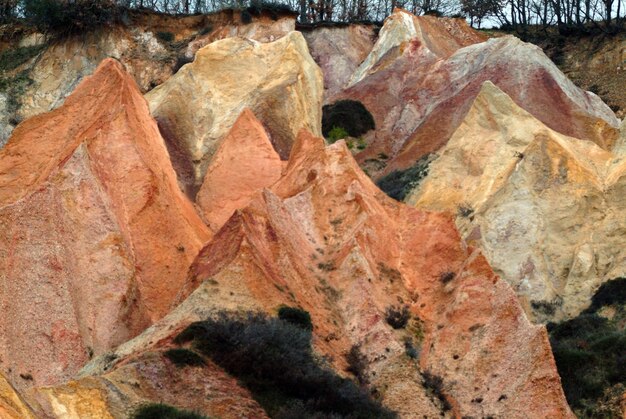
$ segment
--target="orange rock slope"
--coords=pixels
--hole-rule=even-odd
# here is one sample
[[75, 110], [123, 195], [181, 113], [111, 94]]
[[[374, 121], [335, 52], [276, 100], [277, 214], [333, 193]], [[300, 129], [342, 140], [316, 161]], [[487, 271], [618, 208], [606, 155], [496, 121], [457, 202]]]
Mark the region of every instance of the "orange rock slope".
[[[313, 315], [315, 347], [340, 370], [345, 369], [344, 355], [356, 344], [367, 358], [367, 380], [380, 394], [384, 404], [408, 418], [419, 412], [431, 417], [441, 414], [442, 407], [421, 379], [425, 372], [443, 377], [443, 391], [456, 416], [572, 417], [560, 385], [544, 326], [532, 325], [526, 318], [508, 284], [494, 275], [481, 253], [463, 244], [450, 216], [413, 209], [386, 197], [360, 169], [343, 141], [325, 148], [323, 140], [301, 131], [282, 178], [270, 188], [257, 193], [248, 206], [236, 212], [202, 251], [191, 267], [188, 282], [179, 295], [179, 306], [144, 334], [119, 347], [114, 354], [121, 361], [165, 344], [189, 322], [202, 319], [220, 310], [262, 310], [272, 313], [282, 304], [301, 306]], [[388, 307], [409, 305], [413, 318], [406, 329], [394, 330], [384, 319]], [[84, 368], [83, 374], [103, 374], [107, 365], [102, 357]], [[418, 362], [404, 353], [407, 339], [422, 351]]]
[[235, 210], [245, 207], [256, 192], [271, 185], [279, 179], [281, 175], [282, 163], [279, 156], [274, 149], [263, 126], [250, 109], [245, 109], [236, 121], [211, 159], [201, 187], [196, 197], [196, 201], [206, 222], [213, 231], [217, 231], [230, 217]]
[[0, 369], [17, 388], [56, 383], [72, 376], [91, 356], [102, 353], [136, 335], [148, 325], [166, 314], [185, 277], [187, 268], [210, 233], [179, 189], [163, 140], [135, 83], [116, 61], [108, 59], [100, 65], [94, 75], [84, 80], [60, 109], [33, 118], [18, 126], [6, 147], [0, 151], [0, 261]]

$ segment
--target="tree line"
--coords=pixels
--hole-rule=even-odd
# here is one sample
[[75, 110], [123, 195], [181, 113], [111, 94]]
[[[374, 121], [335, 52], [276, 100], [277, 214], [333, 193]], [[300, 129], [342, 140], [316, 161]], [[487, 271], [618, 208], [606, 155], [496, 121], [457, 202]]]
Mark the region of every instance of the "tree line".
[[62, 28], [68, 24], [68, 19], [75, 23], [82, 20], [85, 27], [112, 20], [120, 10], [146, 10], [170, 14], [202, 14], [214, 12], [222, 9], [291, 11], [298, 14], [300, 23], [369, 21], [381, 22], [397, 7], [403, 8], [417, 15], [427, 14], [467, 18], [471, 25], [479, 28], [487, 22], [492, 26], [500, 26], [504, 29], [524, 30], [529, 27], [557, 27], [561, 31], [599, 29], [606, 32], [624, 30], [626, 0], [279, 0], [275, 1], [255, 0], [0, 0], [0, 23], [20, 18], [45, 29], [56, 25]]

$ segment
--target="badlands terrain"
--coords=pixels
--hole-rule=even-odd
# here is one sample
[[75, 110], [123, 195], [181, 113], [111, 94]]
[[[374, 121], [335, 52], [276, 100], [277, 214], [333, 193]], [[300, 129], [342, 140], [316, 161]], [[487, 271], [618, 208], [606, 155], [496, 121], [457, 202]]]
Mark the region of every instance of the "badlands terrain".
[[[296, 15], [263, 13], [244, 24], [236, 11], [185, 17], [138, 14], [132, 24], [53, 42], [25, 27], [3, 28], [0, 55], [21, 60], [1, 67], [0, 98], [0, 418], [438, 418], [521, 418], [626, 417], [626, 125], [597, 94], [579, 88], [539, 47], [509, 35], [489, 37], [460, 19], [418, 16], [397, 8], [381, 27], [371, 24], [326, 24], [296, 27]], [[597, 61], [626, 64], [626, 40], [616, 36]]]

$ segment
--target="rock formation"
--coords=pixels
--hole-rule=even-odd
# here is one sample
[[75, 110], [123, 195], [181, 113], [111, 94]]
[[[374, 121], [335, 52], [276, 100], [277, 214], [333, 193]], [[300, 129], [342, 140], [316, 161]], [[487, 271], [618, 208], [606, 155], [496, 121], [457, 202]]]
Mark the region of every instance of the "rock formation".
[[0, 373], [0, 416], [4, 419], [35, 419], [29, 407], [25, 404], [20, 395], [16, 392], [8, 381]]
[[371, 51], [376, 40], [375, 27], [371, 25], [352, 24], [347, 26], [323, 26], [310, 29], [303, 29], [303, 34], [307, 42], [312, 57], [322, 70], [324, 78], [324, 95], [325, 99], [333, 96], [346, 86], [352, 75]]
[[[537, 48], [510, 35], [478, 43], [481, 39], [467, 34], [469, 27], [462, 33], [468, 35], [464, 43], [455, 42], [454, 32], [446, 37], [438, 37], [438, 44], [427, 38], [415, 35], [410, 15], [400, 10], [388, 19], [372, 52], [353, 77], [352, 85], [330, 100], [351, 99], [361, 101], [375, 118], [377, 130], [368, 136], [369, 147], [358, 156], [359, 162], [365, 163], [383, 153], [391, 157], [383, 173], [410, 166], [427, 153], [436, 151], [446, 143], [466, 114], [484, 81], [489, 80], [510, 96], [519, 105], [552, 129], [563, 134], [592, 141], [609, 151], [618, 138], [618, 121], [612, 111], [594, 94], [580, 90]], [[440, 29], [434, 33], [447, 34], [447, 29]], [[432, 25], [444, 26], [438, 20]], [[433, 33], [436, 29], [430, 28], [428, 33]]]
[[407, 201], [423, 209], [450, 211], [457, 214], [457, 225], [467, 238], [481, 247], [494, 270], [511, 284], [527, 310], [537, 320], [552, 321], [575, 316], [588, 306], [592, 295], [602, 282], [625, 274], [624, 265], [626, 254], [622, 249], [620, 230], [623, 223], [621, 192], [625, 167], [621, 157], [604, 150], [591, 142], [564, 136], [552, 130], [515, 104], [509, 97], [490, 82], [486, 82], [460, 126], [429, 168], [429, 173]]
[[297, 32], [292, 32], [279, 40], [265, 44], [246, 39], [230, 38], [214, 42], [199, 50], [193, 63], [187, 65], [165, 83], [146, 94], [151, 110], [165, 138], [176, 169], [184, 188], [190, 196], [195, 196], [205, 174], [208, 163], [224, 136], [232, 126], [241, 111], [248, 106], [267, 128], [274, 147], [282, 158], [287, 158], [293, 141], [299, 129], [305, 128], [319, 135], [321, 127], [322, 73], [309, 54], [304, 38]]
[[233, 37], [252, 39], [263, 43], [272, 42], [295, 30], [296, 15], [288, 13], [280, 16], [276, 15], [272, 16], [265, 11], [259, 11], [259, 16], [254, 16], [252, 21], [244, 24], [241, 20], [241, 11], [237, 10], [225, 10], [210, 17], [210, 22], [206, 24], [212, 29], [205, 34], [201, 34], [191, 41], [187, 46], [185, 50], [185, 57], [192, 59], [199, 49], [217, 40]]
[[163, 403], [198, 412], [210, 417], [229, 418], [268, 418], [265, 413], [248, 391], [240, 387], [236, 380], [208, 360], [206, 365], [180, 367], [176, 365], [164, 356], [164, 351], [155, 350], [139, 354], [131, 359], [122, 361], [112, 370], [100, 376], [80, 378], [55, 387], [43, 387], [30, 390], [26, 395], [38, 417], [56, 417], [70, 419], [97, 418], [110, 419], [127, 418], [142, 405], [150, 403]]
[[439, 18], [432, 16], [416, 16], [401, 9], [395, 9], [393, 14], [386, 19], [377, 41], [371, 52], [350, 78], [349, 87], [354, 85], [372, 73], [380, 70], [383, 65], [401, 57], [405, 48], [411, 43], [416, 47], [423, 47], [425, 55], [434, 58], [446, 58], [461, 48], [476, 43], [484, 41], [485, 37], [469, 27], [463, 19]]
[[215, 232], [229, 219], [235, 210], [246, 207], [254, 195], [265, 187], [269, 187], [281, 177], [282, 163], [262, 125], [249, 109], [245, 109], [236, 121], [231, 129], [222, 142], [209, 163], [207, 171], [196, 199], [199, 208], [208, 226]]
[[210, 234], [178, 187], [165, 145], [135, 83], [115, 60], [104, 60], [92, 77], [85, 79], [59, 109], [30, 119], [18, 126], [6, 147], [0, 150], [0, 231], [0, 303], [3, 315], [0, 321], [0, 369], [18, 388], [56, 383], [73, 375], [91, 356], [102, 353], [142, 331], [148, 325], [166, 314], [185, 277], [188, 266]]
[[[3, 109], [6, 101], [5, 95], [0, 92], [0, 148], [16, 124], [9, 119], [22, 120], [58, 108], [86, 75], [91, 74], [102, 60], [109, 57], [119, 60], [134, 78], [143, 94], [165, 81], [186, 61], [192, 60], [198, 49], [216, 40], [234, 36], [240, 36], [264, 42], [273, 41], [295, 29], [295, 15], [288, 13], [270, 16], [267, 11], [260, 11], [249, 24], [241, 24], [241, 11], [228, 9], [208, 15], [178, 17], [130, 12], [131, 25], [107, 28], [79, 37], [70, 37], [60, 42], [50, 42], [40, 34], [25, 35], [19, 42], [19, 47], [30, 46], [41, 46], [42, 52], [37, 57], [9, 74], [10, 78], [24, 71], [28, 79], [19, 79], [23, 86], [12, 100], [19, 102], [16, 110]], [[188, 43], [183, 54], [171, 43], [160, 38], [164, 34], [169, 34], [178, 43]]]
[[[456, 415], [484, 415], [572, 417], [561, 390], [544, 327], [529, 323], [508, 284], [494, 275], [481, 253], [462, 243], [450, 216], [412, 209], [390, 199], [379, 191], [357, 165], [343, 141], [324, 148], [323, 141], [303, 132], [294, 146], [283, 177], [270, 188], [258, 193], [247, 208], [236, 212], [198, 256], [190, 270], [189, 280], [179, 295], [180, 304], [170, 314], [140, 336], [119, 347], [113, 355], [122, 362], [166, 343], [189, 322], [202, 319], [219, 310], [263, 310], [271, 313], [282, 304], [297, 305], [310, 312], [314, 323], [314, 344], [320, 353], [331, 357], [336, 368], [346, 368], [342, 357], [356, 344], [369, 361], [366, 373], [371, 385], [379, 390], [384, 404], [407, 417], [417, 412], [430, 416], [440, 415], [441, 405], [424, 385], [420, 374], [444, 377], [442, 391]], [[413, 316], [407, 329], [394, 330], [385, 320], [386, 309], [407, 304]], [[83, 369], [83, 376], [103, 374], [110, 365], [102, 356]], [[411, 341], [422, 350], [418, 362], [405, 355], [405, 341]]]

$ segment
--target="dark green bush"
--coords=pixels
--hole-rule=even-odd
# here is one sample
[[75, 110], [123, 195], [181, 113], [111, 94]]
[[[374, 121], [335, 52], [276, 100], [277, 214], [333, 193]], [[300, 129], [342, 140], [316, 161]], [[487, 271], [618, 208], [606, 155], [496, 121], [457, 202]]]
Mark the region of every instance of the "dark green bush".
[[252, 22], [252, 14], [247, 9], [241, 11], [241, 22], [245, 24], [248, 24]]
[[275, 3], [267, 1], [251, 1], [251, 5], [245, 10], [252, 16], [260, 16], [264, 12], [268, 13], [273, 20], [277, 20], [280, 15], [291, 14], [298, 14], [291, 7], [290, 5], [283, 3]]
[[375, 123], [371, 114], [362, 103], [352, 100], [341, 100], [332, 104], [323, 106], [322, 127], [322, 131], [325, 138], [328, 138], [332, 129], [337, 128], [343, 128], [351, 137], [358, 137], [375, 128]]
[[418, 160], [415, 165], [405, 170], [394, 171], [378, 180], [377, 182], [377, 186], [390, 197], [399, 201], [403, 201], [410, 192], [419, 185], [420, 181], [428, 175], [428, 167], [432, 159], [431, 155], [427, 155]]
[[270, 318], [262, 314], [248, 313], [244, 315], [222, 312], [214, 319], [193, 323], [176, 338], [177, 343], [190, 342], [195, 349], [211, 359], [246, 386], [270, 416], [284, 418], [291, 417], [295, 408], [303, 418], [314, 417], [387, 418], [395, 415], [370, 398], [350, 380], [340, 377], [318, 361], [311, 348], [311, 332], [279, 318]]
[[346, 361], [348, 365], [347, 371], [353, 374], [357, 379], [361, 385], [367, 384], [367, 378], [366, 374], [367, 364], [367, 360], [365, 356], [361, 351], [360, 345], [355, 344], [345, 356]]
[[174, 348], [168, 350], [164, 352], [164, 356], [177, 366], [181, 367], [188, 366], [198, 366], [205, 365], [203, 358], [196, 353], [188, 349], [182, 348]]
[[208, 417], [189, 411], [179, 409], [169, 405], [160, 403], [154, 403], [141, 406], [132, 416], [133, 419], [209, 419]]
[[595, 312], [604, 306], [608, 306], [617, 304], [622, 306], [626, 305], [626, 278], [618, 278], [606, 282], [601, 285], [592, 298], [592, 305], [585, 311], [591, 313]]
[[409, 307], [405, 305], [401, 307], [397, 306], [390, 306], [386, 309], [385, 316], [386, 322], [395, 329], [400, 329], [405, 328], [411, 316], [410, 314]]
[[[567, 400], [579, 417], [606, 417], [604, 413], [616, 407], [606, 406], [605, 400], [613, 388], [626, 384], [626, 333], [622, 319], [624, 308], [624, 288], [626, 284], [622, 278], [604, 284], [593, 297], [591, 307], [576, 318], [557, 324], [547, 324], [554, 357]], [[599, 316], [597, 311], [606, 306], [611, 306], [616, 309], [614, 319], [609, 319]]]
[[164, 42], [170, 43], [170, 42], [174, 41], [175, 37], [173, 33], [172, 32], [162, 31], [158, 31], [160, 32], [156, 32], [156, 37], [160, 40]]
[[27, 22], [41, 31], [61, 35], [86, 32], [102, 26], [114, 23], [120, 18], [119, 7], [112, 0], [77, 0], [69, 2], [58, 0], [23, 0], [23, 13]]
[[36, 46], [20, 47], [3, 51], [0, 55], [0, 72], [10, 71], [25, 63], [39, 54], [46, 46], [37, 45]]
[[332, 144], [341, 139], [346, 139], [344, 138], [349, 137], [349, 134], [344, 128], [340, 127], [333, 127], [326, 136], [327, 141]]
[[451, 405], [446, 398], [443, 392], [444, 386], [443, 379], [439, 376], [434, 374], [429, 371], [424, 371], [422, 374], [424, 388], [428, 391], [434, 396], [439, 399], [442, 404], [443, 409], [447, 411], [451, 409]]
[[313, 327], [310, 314], [306, 311], [296, 307], [292, 307], [284, 306], [279, 308], [278, 312], [278, 316], [280, 319], [292, 324], [305, 330], [312, 331]]

